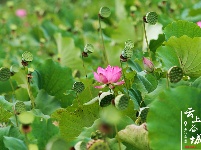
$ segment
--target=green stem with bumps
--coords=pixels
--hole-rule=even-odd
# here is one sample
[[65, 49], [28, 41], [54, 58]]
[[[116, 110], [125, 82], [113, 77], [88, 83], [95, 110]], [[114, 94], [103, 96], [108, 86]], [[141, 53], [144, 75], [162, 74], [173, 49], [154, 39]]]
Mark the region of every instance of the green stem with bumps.
[[15, 91], [12, 83], [10, 79], [9, 78], [9, 82], [10, 84], [12, 89], [13, 95], [15, 95]]
[[35, 108], [35, 104], [33, 95], [31, 89], [29, 82], [28, 84], [28, 93], [30, 97], [32, 108], [32, 109]]
[[130, 99], [130, 96], [128, 90], [127, 84], [125, 76], [123, 69], [123, 64], [121, 60], [120, 61], [121, 66], [122, 70], [122, 73], [125, 84], [126, 89], [127, 93], [127, 94], [129, 97]]
[[80, 105], [80, 102], [77, 91], [76, 93], [76, 97], [78, 105]]
[[[87, 72], [85, 67], [84, 58], [82, 54], [82, 63], [85, 73], [85, 74], [87, 80]], [[91, 89], [89, 84], [88, 86], [91, 98], [93, 98], [92, 95]]]
[[147, 51], [149, 54], [150, 61], [151, 59], [152, 61], [150, 49], [149, 47], [147, 35], [145, 26], [145, 22], [143, 20], [143, 25], [145, 38], [147, 47]]
[[86, 80], [87, 78], [87, 73], [84, 62], [84, 57], [82, 55], [82, 64], [85, 72]]
[[19, 127], [17, 116], [15, 113], [15, 109], [14, 112], [16, 122], [16, 126]]
[[167, 83], [167, 88], [169, 88], [169, 83], [168, 74], [167, 72], [166, 77], [167, 82], [166, 85]]
[[[15, 112], [15, 109], [13, 107], [13, 112], [14, 114], [17, 127], [19, 126], [17, 116]], [[15, 92], [11, 79], [9, 79], [9, 83], [10, 83], [12, 90], [13, 95], [12, 93], [13, 97], [15, 94]], [[13, 99], [13, 103], [14, 105], [14, 101]]]
[[91, 98], [93, 98], [90, 85], [88, 85], [89, 91]]
[[28, 148], [29, 142], [28, 137], [26, 132], [25, 134], [25, 142]]
[[102, 30], [101, 23], [101, 19], [100, 15], [98, 15], [99, 23], [99, 28], [102, 42], [103, 48], [103, 54], [105, 61], [104, 61], [106, 64], [107, 66], [109, 64], [106, 52], [104, 42]]
[[36, 107], [35, 106], [34, 98], [33, 94], [31, 90], [30, 84], [28, 80], [27, 73], [28, 75], [28, 67], [27, 66], [23, 66], [24, 71], [26, 76], [27, 87], [27, 91], [31, 102], [32, 108], [32, 109]]
[[[28, 78], [26, 78], [27, 82], [27, 87], [28, 95], [29, 95], [32, 107], [32, 109], [35, 108], [35, 105], [33, 93], [32, 93], [30, 84], [28, 80]], [[28, 68], [27, 67], [23, 68], [25, 69], [25, 73], [27, 77], [28, 72]]]

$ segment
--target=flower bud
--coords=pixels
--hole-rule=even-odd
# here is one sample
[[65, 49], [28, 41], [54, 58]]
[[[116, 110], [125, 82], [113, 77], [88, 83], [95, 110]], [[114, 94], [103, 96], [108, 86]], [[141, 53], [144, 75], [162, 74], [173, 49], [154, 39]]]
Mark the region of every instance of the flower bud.
[[201, 29], [201, 21], [198, 21], [197, 24]]
[[21, 18], [25, 17], [27, 14], [26, 10], [24, 9], [19, 9], [17, 10], [16, 11], [16, 16], [20, 17]]
[[148, 72], [150, 72], [150, 73], [154, 71], [154, 66], [152, 62], [153, 61], [151, 61], [148, 59], [144, 57], [143, 58], [144, 69]]

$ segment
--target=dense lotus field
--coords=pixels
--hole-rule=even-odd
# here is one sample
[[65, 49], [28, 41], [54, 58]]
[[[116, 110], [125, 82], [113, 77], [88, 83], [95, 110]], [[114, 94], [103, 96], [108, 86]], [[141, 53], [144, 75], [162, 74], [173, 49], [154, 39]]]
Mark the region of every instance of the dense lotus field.
[[0, 150], [175, 150], [194, 149], [201, 150], [201, 4], [200, 0], [178, 0], [172, 1], [150, 0], [16, 0], [0, 0], [0, 7], [0, 143]]

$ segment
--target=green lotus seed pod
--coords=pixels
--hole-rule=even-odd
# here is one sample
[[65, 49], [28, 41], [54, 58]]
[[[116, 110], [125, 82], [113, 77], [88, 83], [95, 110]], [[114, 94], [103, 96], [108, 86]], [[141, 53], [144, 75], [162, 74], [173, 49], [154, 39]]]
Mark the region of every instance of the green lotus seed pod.
[[111, 104], [111, 102], [115, 97], [112, 93], [108, 92], [103, 92], [100, 96], [99, 100], [99, 104], [101, 107], [105, 107]]
[[101, 135], [102, 134], [100, 130], [96, 130], [96, 134], [99, 135]]
[[15, 108], [16, 113], [19, 114], [26, 111], [26, 107], [24, 103], [20, 101], [16, 103], [14, 108]]
[[96, 139], [97, 137], [96, 138], [96, 134], [97, 133], [93, 132], [91, 134], [91, 139]]
[[133, 55], [133, 50], [129, 48], [125, 47], [123, 51], [122, 52], [122, 56], [127, 59], [127, 58], [131, 58]]
[[34, 10], [38, 16], [42, 16], [44, 14], [44, 10], [42, 8], [37, 6], [37, 7], [34, 8]]
[[115, 105], [117, 109], [122, 110], [126, 109], [128, 106], [129, 99], [126, 95], [122, 94], [118, 95], [115, 99]]
[[85, 88], [84, 84], [81, 82], [75, 82], [73, 85], [73, 90], [77, 92], [77, 93], [81, 93]]
[[94, 51], [94, 46], [91, 44], [86, 44], [84, 48], [84, 52], [87, 53], [93, 53]]
[[149, 111], [149, 107], [142, 107], [141, 109], [140, 107], [139, 116], [141, 120], [141, 124], [142, 123], [146, 122], [147, 115]]
[[40, 43], [45, 43], [47, 41], [43, 38], [40, 38]]
[[11, 24], [10, 27], [10, 29], [14, 31], [17, 30], [17, 26], [15, 24]]
[[131, 6], [130, 9], [131, 12], [135, 12], [137, 9], [137, 7], [135, 6]]
[[97, 139], [99, 140], [92, 140], [88, 142], [87, 146], [87, 150], [110, 150], [110, 149], [107, 143], [104, 142], [104, 140]]
[[87, 150], [86, 143], [82, 141], [79, 142], [75, 144], [77, 145], [74, 146], [75, 150]]
[[32, 112], [22, 112], [18, 117], [19, 121], [23, 124], [27, 125], [30, 124], [34, 121], [34, 116]]
[[180, 81], [183, 77], [183, 72], [182, 68], [175, 66], [173, 67], [171, 67], [168, 71], [168, 77], [171, 83], [176, 83]]
[[108, 18], [111, 14], [111, 10], [107, 7], [101, 7], [99, 12], [100, 16], [104, 18]]
[[32, 53], [31, 53], [27, 51], [25, 51], [22, 55], [22, 60], [26, 62], [31, 62], [33, 60], [33, 56]]
[[129, 39], [129, 41], [128, 39], [125, 43], [125, 47], [131, 49], [135, 48], [134, 47], [134, 42], [131, 42], [133, 41]]
[[35, 144], [29, 144], [28, 146], [28, 150], [38, 150], [38, 146]]
[[9, 7], [13, 7], [14, 6], [14, 2], [12, 1], [7, 1], [6, 5]]
[[96, 130], [96, 132], [92, 132], [91, 135], [91, 139], [98, 140], [96, 139], [101, 139], [105, 136], [103, 134], [100, 130]]
[[4, 67], [0, 69], [0, 81], [7, 81], [10, 77], [11, 75], [10, 70], [11, 69]]
[[104, 137], [103, 133], [99, 130], [95, 130], [97, 131], [95, 132], [98, 139], [102, 139]]
[[158, 16], [156, 12], [148, 12], [145, 17], [145, 21], [150, 24], [153, 25], [155, 25], [156, 24], [158, 20]]

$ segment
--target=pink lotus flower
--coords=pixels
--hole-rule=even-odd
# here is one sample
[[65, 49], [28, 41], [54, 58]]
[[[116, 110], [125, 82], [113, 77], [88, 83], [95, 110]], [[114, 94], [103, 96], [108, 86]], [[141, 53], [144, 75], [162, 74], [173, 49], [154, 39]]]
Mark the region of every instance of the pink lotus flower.
[[198, 21], [197, 24], [201, 29], [201, 21]]
[[152, 62], [153, 61], [151, 61], [148, 59], [144, 57], [143, 58], [144, 69], [148, 72], [153, 72], [154, 70], [154, 66]]
[[100, 67], [98, 67], [97, 72], [94, 72], [94, 78], [99, 82], [104, 84], [100, 86], [96, 86], [95, 88], [103, 88], [107, 85], [111, 88], [115, 87], [112, 85], [120, 85], [126, 83], [123, 80], [118, 82], [118, 80], [121, 78], [122, 72], [121, 73], [122, 69], [117, 66], [113, 67], [112, 68], [109, 64], [107, 67], [107, 68], [104, 69]]
[[22, 18], [26, 16], [27, 14], [26, 10], [24, 9], [18, 9], [17, 11], [16, 9], [16, 14], [17, 16]]

